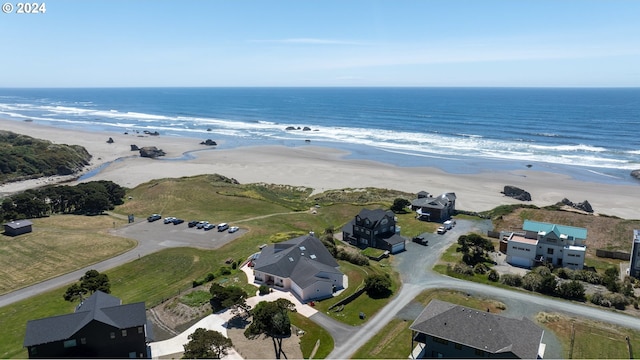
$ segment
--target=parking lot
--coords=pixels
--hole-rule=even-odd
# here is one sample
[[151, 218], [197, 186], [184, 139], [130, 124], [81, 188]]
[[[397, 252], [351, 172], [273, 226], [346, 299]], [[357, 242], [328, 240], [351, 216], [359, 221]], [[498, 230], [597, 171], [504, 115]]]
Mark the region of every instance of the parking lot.
[[186, 246], [207, 249], [216, 249], [232, 241], [246, 232], [248, 230], [242, 228], [233, 234], [227, 231], [219, 232], [215, 229], [208, 230], [198, 229], [195, 227], [189, 228], [186, 222], [176, 225], [170, 224], [164, 224], [162, 220], [151, 222], [145, 220], [130, 224], [123, 227], [112, 231], [114, 235], [135, 239], [141, 243], [146, 243], [153, 242], [162, 247], [182, 247]]

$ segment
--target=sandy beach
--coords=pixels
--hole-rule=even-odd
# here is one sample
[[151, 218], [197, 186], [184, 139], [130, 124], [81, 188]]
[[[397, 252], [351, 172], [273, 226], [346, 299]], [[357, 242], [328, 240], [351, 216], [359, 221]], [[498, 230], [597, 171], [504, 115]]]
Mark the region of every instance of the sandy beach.
[[[564, 175], [524, 168], [516, 171], [489, 171], [477, 174], [449, 174], [435, 168], [423, 167], [401, 167], [370, 161], [344, 159], [345, 153], [339, 150], [302, 143], [297, 147], [267, 146], [224, 149], [224, 142], [213, 133], [211, 139], [219, 143], [219, 147], [210, 147], [200, 144], [200, 139], [178, 137], [91, 132], [50, 127], [31, 122], [0, 120], [1, 129], [52, 141], [59, 144], [72, 144], [84, 146], [93, 156], [91, 164], [84, 172], [103, 166], [98, 174], [87, 180], [110, 180], [126, 187], [133, 187], [154, 179], [216, 173], [235, 179], [242, 183], [260, 182], [310, 187], [317, 193], [332, 189], [373, 187], [394, 189], [414, 193], [424, 190], [436, 196], [444, 192], [455, 192], [457, 196], [456, 208], [471, 211], [484, 211], [502, 204], [521, 203], [500, 193], [505, 185], [514, 185], [531, 193], [533, 204], [540, 206], [550, 205], [567, 198], [575, 203], [588, 200], [596, 212], [631, 219], [640, 219], [637, 201], [640, 197], [640, 185], [621, 185], [579, 181]], [[59, 177], [0, 185], [0, 194], [7, 194], [33, 187], [70, 179]], [[154, 146], [166, 152], [167, 156], [156, 159], [140, 158], [137, 151], [130, 151], [132, 143], [139, 147]], [[185, 160], [170, 160], [194, 150], [193, 158]], [[106, 143], [110, 136], [115, 142]]]

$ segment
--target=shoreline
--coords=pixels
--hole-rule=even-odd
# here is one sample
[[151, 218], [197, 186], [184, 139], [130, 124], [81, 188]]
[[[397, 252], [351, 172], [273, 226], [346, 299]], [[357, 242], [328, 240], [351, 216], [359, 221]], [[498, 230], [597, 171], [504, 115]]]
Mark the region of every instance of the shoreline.
[[[340, 149], [303, 143], [299, 146], [271, 145], [248, 145], [224, 150], [224, 141], [218, 141], [218, 146], [200, 145], [202, 139], [194, 138], [85, 131], [53, 127], [32, 122], [24, 122], [0, 119], [2, 129], [62, 144], [83, 145], [93, 156], [88, 167], [81, 173], [71, 176], [69, 184], [95, 180], [109, 180], [130, 188], [155, 179], [191, 176], [216, 173], [237, 180], [241, 183], [270, 183], [313, 188], [315, 193], [338, 189], [372, 187], [393, 189], [415, 194], [420, 191], [427, 191], [435, 196], [451, 191], [457, 193], [457, 209], [472, 211], [485, 211], [504, 204], [530, 203], [539, 206], [552, 205], [566, 198], [574, 202], [589, 201], [596, 213], [631, 219], [640, 219], [635, 199], [640, 198], [640, 185], [610, 184], [584, 181], [573, 178], [569, 175], [531, 169], [487, 171], [471, 174], [452, 174], [434, 167], [404, 167], [370, 160], [352, 159], [349, 152]], [[16, 192], [64, 180], [43, 178], [0, 185], [0, 194]], [[516, 186], [531, 193], [532, 202], [522, 202], [500, 194], [506, 184]], [[154, 159], [137, 157], [137, 152], [130, 151], [132, 143], [139, 147], [154, 146], [165, 151], [166, 156]], [[85, 180], [72, 180], [102, 166], [98, 173]], [[113, 144], [106, 143], [110, 136], [114, 140]], [[185, 152], [190, 155], [182, 159]]]

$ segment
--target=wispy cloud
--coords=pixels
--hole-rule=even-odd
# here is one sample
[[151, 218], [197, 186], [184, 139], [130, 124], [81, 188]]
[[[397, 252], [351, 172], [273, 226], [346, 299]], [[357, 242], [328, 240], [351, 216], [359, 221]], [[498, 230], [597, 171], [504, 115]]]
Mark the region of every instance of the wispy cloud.
[[255, 40], [251, 40], [248, 42], [259, 43], [265, 43], [288, 44], [313, 45], [365, 45], [361, 42], [352, 41], [331, 39], [309, 38], [287, 38], [285, 39], [273, 39]]

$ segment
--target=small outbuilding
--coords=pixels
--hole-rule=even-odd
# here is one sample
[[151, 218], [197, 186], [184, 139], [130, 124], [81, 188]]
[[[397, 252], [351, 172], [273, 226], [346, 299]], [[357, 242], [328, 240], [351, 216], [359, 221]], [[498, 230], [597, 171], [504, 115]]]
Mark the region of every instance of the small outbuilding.
[[4, 234], [10, 236], [15, 236], [23, 234], [32, 232], [32, 221], [26, 220], [18, 220], [9, 222], [4, 224]]

